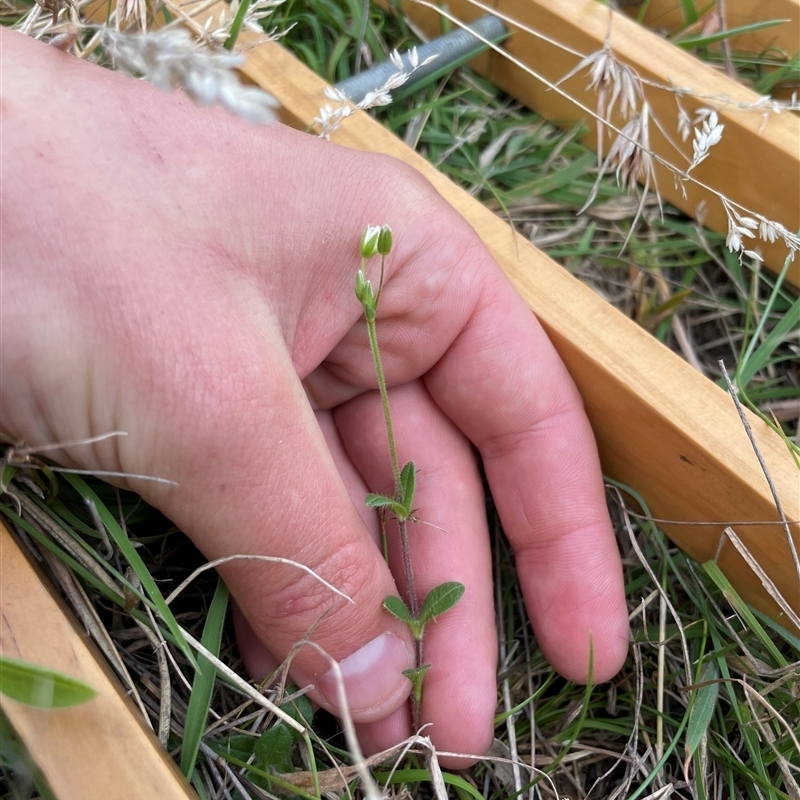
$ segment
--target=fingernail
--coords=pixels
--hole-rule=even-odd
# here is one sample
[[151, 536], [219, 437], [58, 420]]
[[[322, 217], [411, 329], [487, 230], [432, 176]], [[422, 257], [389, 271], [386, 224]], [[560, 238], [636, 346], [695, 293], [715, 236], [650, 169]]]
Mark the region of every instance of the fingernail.
[[[411, 683], [401, 672], [413, 666], [411, 656], [403, 642], [392, 633], [384, 633], [375, 638], [351, 655], [338, 663], [350, 713], [357, 722], [367, 722], [382, 718], [396, 709], [405, 699], [410, 691]], [[333, 668], [318, 679], [317, 687], [334, 710], [340, 708], [338, 680]]]

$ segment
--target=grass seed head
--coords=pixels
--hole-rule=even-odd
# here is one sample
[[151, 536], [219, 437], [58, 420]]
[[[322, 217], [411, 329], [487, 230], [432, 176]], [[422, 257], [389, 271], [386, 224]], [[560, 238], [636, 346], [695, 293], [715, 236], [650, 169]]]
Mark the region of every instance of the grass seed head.
[[244, 62], [241, 55], [213, 50], [196, 44], [190, 32], [181, 28], [170, 28], [147, 33], [127, 33], [105, 28], [103, 32], [104, 45], [119, 70], [134, 75], [140, 75], [161, 90], [183, 89], [198, 105], [220, 105], [233, 114], [255, 124], [265, 124], [275, 120], [274, 109], [279, 105], [272, 96], [258, 88], [242, 85], [233, 69]]

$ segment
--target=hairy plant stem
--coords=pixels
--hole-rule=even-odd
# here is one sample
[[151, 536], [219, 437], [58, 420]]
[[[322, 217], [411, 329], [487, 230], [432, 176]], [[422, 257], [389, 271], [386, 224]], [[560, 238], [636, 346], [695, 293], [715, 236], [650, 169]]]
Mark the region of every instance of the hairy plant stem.
[[[400, 489], [400, 468], [396, 448], [385, 377], [380, 356], [377, 336], [375, 319], [367, 317], [367, 323], [371, 350], [376, 370], [386, 426], [395, 490], [395, 499], [401, 502]], [[413, 616], [417, 617], [419, 613], [419, 606], [413, 576], [412, 566], [410, 557], [407, 520], [398, 520], [402, 558], [410, 610]], [[418, 645], [418, 652], [422, 646]]]

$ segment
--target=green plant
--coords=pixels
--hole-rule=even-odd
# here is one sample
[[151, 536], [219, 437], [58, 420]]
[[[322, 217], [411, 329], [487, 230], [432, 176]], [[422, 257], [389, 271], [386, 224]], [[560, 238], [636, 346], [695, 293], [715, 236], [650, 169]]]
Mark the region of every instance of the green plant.
[[[431, 665], [424, 663], [423, 654], [424, 629], [427, 623], [451, 609], [463, 595], [466, 587], [457, 582], [447, 582], [433, 588], [420, 605], [416, 590], [410, 556], [408, 523], [413, 520], [413, 504], [416, 485], [416, 468], [412, 461], [400, 468], [395, 441], [386, 382], [379, 350], [376, 328], [377, 310], [383, 288], [385, 272], [385, 261], [392, 248], [392, 233], [388, 224], [381, 227], [368, 226], [362, 235], [360, 249], [362, 261], [356, 277], [356, 295], [364, 310], [371, 350], [375, 366], [387, 432], [394, 483], [393, 496], [369, 493], [366, 498], [366, 505], [394, 515], [398, 524], [401, 552], [407, 588], [408, 603], [398, 596], [389, 596], [384, 599], [384, 608], [391, 614], [407, 624], [416, 642], [416, 665], [403, 673], [413, 682], [412, 705], [415, 727], [419, 727], [419, 716], [424, 678]], [[380, 254], [381, 263], [377, 294], [373, 290], [372, 284], [365, 276], [366, 260]]]
[[47, 709], [62, 708], [76, 705], [89, 701], [97, 695], [96, 690], [87, 684], [60, 672], [22, 660], [0, 655], [0, 692], [13, 699], [25, 704]]

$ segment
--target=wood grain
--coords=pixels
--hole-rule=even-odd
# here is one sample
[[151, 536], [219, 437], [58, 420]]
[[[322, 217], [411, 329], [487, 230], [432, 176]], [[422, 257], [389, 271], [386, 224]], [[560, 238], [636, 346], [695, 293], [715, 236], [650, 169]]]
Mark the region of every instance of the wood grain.
[[[548, 331], [581, 391], [598, 440], [605, 472], [634, 488], [646, 499], [656, 517], [685, 522], [769, 521], [778, 519], [770, 493], [729, 396], [552, 261], [368, 116], [358, 111], [332, 138], [344, 146], [392, 155], [416, 168], [467, 219]], [[324, 83], [276, 43], [250, 49], [244, 71], [249, 78], [274, 94], [283, 104], [284, 121], [304, 131], [325, 102]], [[788, 542], [781, 526], [736, 525], [736, 530], [796, 611], [800, 611], [800, 583], [793, 567]], [[763, 422], [749, 417], [789, 519], [800, 520], [800, 474], [780, 439]], [[730, 545], [723, 546], [719, 564], [746, 600], [786, 623], [756, 577]], [[723, 524], [713, 526], [663, 525], [672, 539], [701, 562], [715, 556]], [[800, 547], [800, 534], [794, 525], [794, 542]]]
[[[716, 108], [725, 131], [721, 142], [712, 149], [711, 156], [693, 172], [695, 178], [743, 207], [784, 225], [790, 232], [800, 230], [800, 117], [789, 112], [769, 113], [764, 109], [742, 108], [760, 101], [758, 95], [628, 18], [593, 0], [490, 0], [478, 7], [473, 0], [451, 0], [446, 6], [458, 19], [469, 22], [493, 9], [507, 21], [513, 33], [500, 49], [541, 77], [537, 78], [497, 53], [475, 62], [475, 67], [505, 91], [550, 120], [570, 127], [580, 120], [588, 130], [582, 141], [590, 148], [597, 149], [596, 122], [583, 108], [597, 109], [597, 96], [589, 89], [586, 68], [559, 86], [567, 96], [549, 88], [575, 69], [582, 58], [522, 29], [522, 25], [585, 56], [600, 50], [608, 35], [613, 52], [647, 81], [686, 88], [681, 103], [692, 117], [699, 107]], [[649, 86], [644, 91], [652, 113], [662, 127], [650, 124], [650, 149], [671, 163], [685, 169], [692, 142], [683, 143], [677, 129], [677, 110], [674, 92]], [[688, 181], [677, 187], [672, 172], [656, 164], [656, 183], [662, 196], [689, 215], [697, 218], [699, 209], [706, 225], [717, 232], [727, 233], [728, 220], [720, 200], [710, 191]], [[412, 0], [402, 0], [403, 10], [429, 35], [438, 35], [442, 23], [437, 12]], [[788, 251], [781, 243], [758, 243], [766, 263], [776, 272], [782, 267]], [[788, 280], [800, 288], [800, 256], [790, 267]], [[625, 123], [619, 116], [613, 121], [618, 125]]]
[[122, 691], [119, 682], [73, 620], [69, 611], [50, 593], [38, 571], [33, 568], [9, 532], [0, 523], [0, 653], [52, 668], [84, 681], [98, 690], [98, 696], [87, 703], [70, 708], [46, 710], [26, 706], [0, 694], [0, 705], [59, 800], [196, 800], [196, 796], [154, 735], [147, 729]]
[[[760, 53], [775, 48], [790, 58], [800, 50], [800, 0], [729, 0], [725, 0], [726, 28], [731, 29], [769, 20], [787, 20], [780, 25], [736, 36], [731, 39], [732, 49]], [[672, 33], [685, 27], [685, 18], [680, 0], [649, 0], [642, 22], [651, 28]], [[637, 16], [642, 3], [637, 3], [626, 8], [627, 14]], [[696, 7], [702, 10], [708, 3], [695, 3]], [[709, 13], [715, 13], [715, 4]]]

